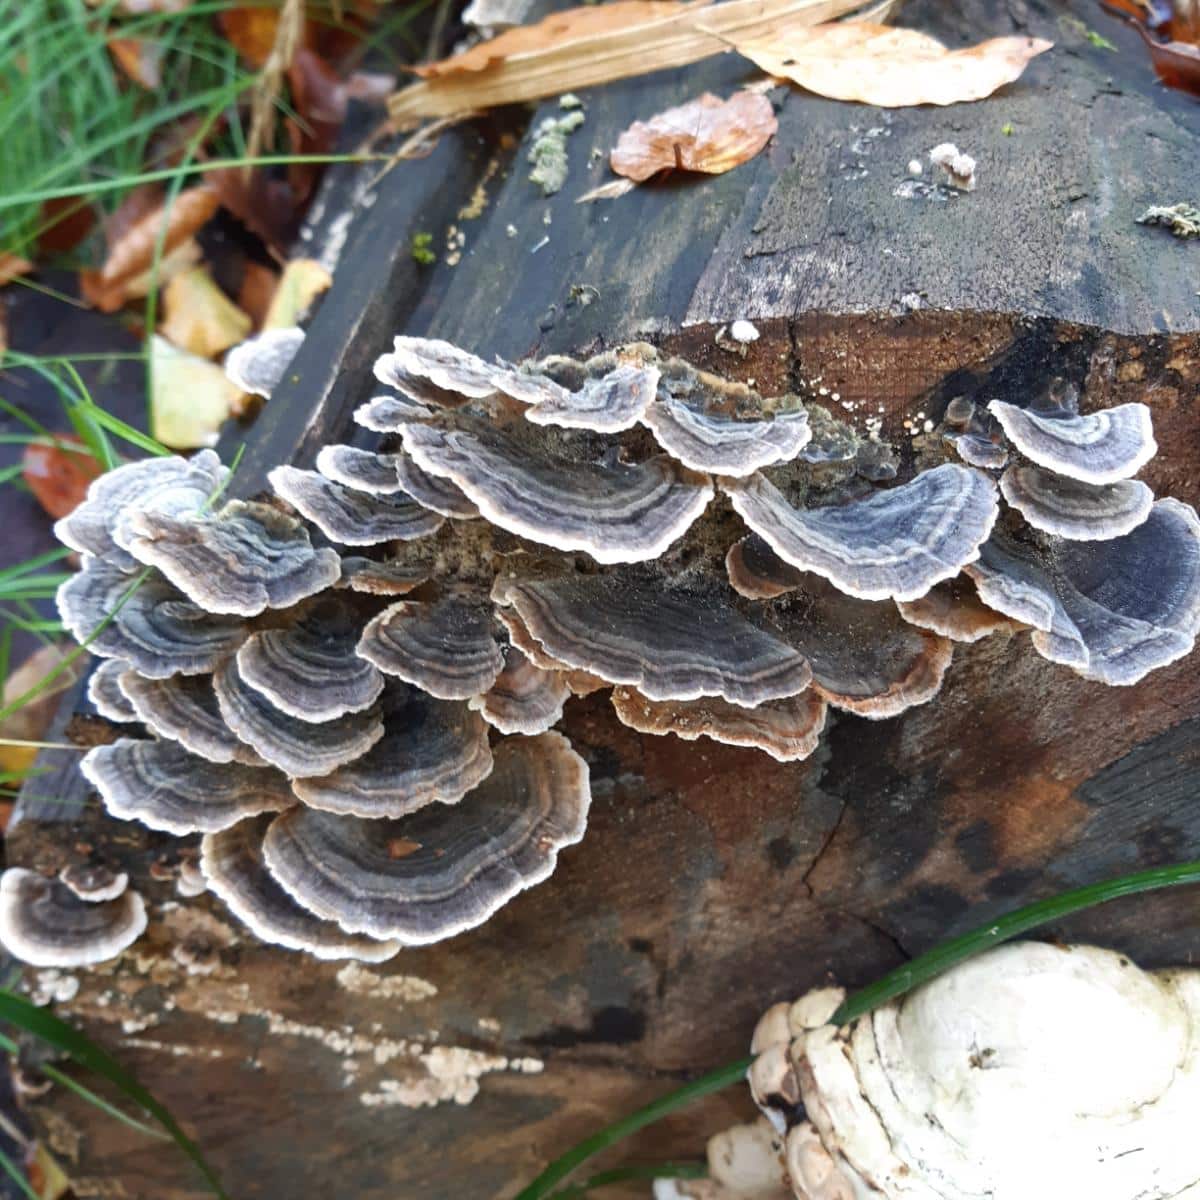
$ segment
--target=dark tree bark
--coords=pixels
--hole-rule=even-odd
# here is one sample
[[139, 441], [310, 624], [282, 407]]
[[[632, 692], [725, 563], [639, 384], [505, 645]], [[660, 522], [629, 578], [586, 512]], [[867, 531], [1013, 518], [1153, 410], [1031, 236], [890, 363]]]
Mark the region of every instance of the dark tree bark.
[[[579, 1136], [700, 1071], [742, 1054], [759, 1011], [830, 976], [859, 985], [941, 939], [1033, 899], [1139, 867], [1200, 856], [1200, 678], [1191, 659], [1125, 689], [1107, 689], [1039, 659], [1022, 636], [960, 647], [937, 700], [880, 724], [839, 714], [812, 759], [785, 767], [753, 751], [639, 736], [618, 724], [602, 695], [570, 702], [564, 729], [591, 764], [595, 800], [587, 840], [563, 855], [557, 874], [477, 930], [443, 945], [405, 953], [368, 976], [240, 939], [214, 975], [189, 974], [170, 953], [198, 920], [209, 938], [225, 939], [226, 913], [207, 898], [164, 910], [174, 893], [152, 864], [178, 860], [178, 842], [106, 818], [74, 774], [75, 755], [48, 754], [11, 831], [10, 862], [49, 869], [94, 844], [128, 866], [155, 906], [151, 933], [112, 970], [87, 975], [68, 1012], [132, 1067], [194, 1130], [239, 1198], [342, 1195], [362, 1200], [507, 1196]], [[1016, 85], [977, 105], [890, 112], [789, 93], [769, 151], [721, 178], [644, 187], [615, 202], [574, 203], [608, 171], [601, 156], [629, 122], [710, 89], [725, 94], [753, 74], [735, 55], [589, 93], [565, 189], [546, 200], [527, 179], [526, 142], [509, 154], [466, 130], [447, 136], [431, 157], [395, 167], [355, 218], [340, 269], [295, 366], [254, 430], [236, 486], [249, 495], [276, 461], [310, 462], [322, 442], [347, 436], [351, 409], [371, 394], [370, 362], [396, 330], [445, 337], [483, 354], [579, 353], [643, 336], [723, 374], [880, 408], [890, 436], [919, 411], [935, 419], [951, 397], [1035, 394], [1060, 377], [1077, 385], [1091, 408], [1139, 398], [1152, 404], [1161, 451], [1145, 475], [1157, 492], [1200, 503], [1200, 246], [1134, 223], [1146, 205], [1200, 196], [1200, 126], [1194, 101], [1158, 87], [1136, 39], [1087, 3], [930, 1], [906, 9], [903, 20], [956, 44], [1015, 31], [1057, 40]], [[67, 1147], [79, 1194], [172, 1200], [200, 1195], [198, 1182], [172, 1154], [59, 1092], [41, 1110], [53, 1143]], [[1186, 960], [1196, 952], [1194, 896], [1162, 894], [1085, 916], [1052, 931], [1121, 947], [1149, 965]], [[513, 1061], [484, 1075], [472, 1102], [416, 1108], [397, 1102], [396, 1082], [430, 1090], [436, 1043]], [[949, 139], [978, 159], [979, 190], [950, 200], [900, 196], [908, 162]], [[650, 1160], [699, 1152], [705, 1133], [747, 1105], [736, 1090], [641, 1136], [630, 1152]], [[414, 232], [432, 232], [439, 251], [456, 228], [466, 236], [460, 262], [419, 271], [407, 250]], [[716, 331], [735, 318], [753, 319], [763, 335], [744, 359], [716, 346]], [[1092, 47], [1080, 22], [1101, 26], [1119, 53]], [[460, 212], [477, 186], [488, 196], [477, 217]], [[75, 718], [75, 736], [108, 736], [97, 725]]]

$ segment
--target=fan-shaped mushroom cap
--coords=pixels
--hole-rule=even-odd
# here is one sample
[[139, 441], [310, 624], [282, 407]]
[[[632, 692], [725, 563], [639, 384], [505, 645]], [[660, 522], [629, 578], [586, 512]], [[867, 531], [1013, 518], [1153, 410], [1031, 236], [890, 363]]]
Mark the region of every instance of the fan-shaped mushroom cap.
[[355, 410], [354, 419], [357, 424], [371, 431], [383, 434], [396, 433], [409, 422], [433, 418], [433, 410], [418, 402], [393, 396], [381, 395], [368, 401]]
[[86, 500], [54, 526], [55, 536], [70, 548], [84, 554], [105, 558], [111, 565], [136, 571], [138, 564], [115, 536], [125, 510], [162, 511], [169, 515], [178, 515], [196, 510], [220, 490], [230, 474], [212, 450], [200, 450], [190, 459], [172, 455], [141, 460], [107, 471], [90, 485]]
[[462, 703], [435, 699], [418, 689], [394, 684], [386, 694], [385, 734], [366, 755], [324, 776], [293, 781], [296, 795], [309, 806], [329, 812], [370, 818], [403, 816], [433, 802], [455, 803], [490, 774], [493, 764], [486, 723]]
[[1072, 667], [1084, 675], [1112, 685], [1127, 685], [1190, 652], [1200, 627], [1200, 520], [1193, 509], [1171, 498], [1156, 501], [1147, 520], [1125, 536], [1093, 544], [1052, 539], [1043, 553], [996, 535], [984, 546], [979, 562], [967, 567], [986, 605], [1034, 627], [1033, 646], [1046, 658]]
[[268, 330], [233, 347], [226, 356], [223, 363], [225, 374], [242, 391], [269, 398], [282, 379], [286, 371], [305, 339], [305, 332], [296, 326]]
[[193, 674], [208, 672], [239, 646], [249, 633], [243, 620], [234, 616], [210, 614], [191, 602], [163, 578], [152, 574], [140, 581], [104, 560], [92, 560], [60, 586], [55, 600], [64, 626], [95, 655], [124, 659], [140, 674], [157, 679], [178, 673]]
[[425, 508], [453, 519], [473, 519], [480, 515], [478, 508], [452, 480], [432, 475], [421, 468], [407, 454], [397, 456], [397, 476], [404, 490]]
[[248, 685], [242, 677], [234, 660], [229, 660], [214, 675], [213, 681], [222, 718], [236, 736], [249, 745], [269, 763], [295, 778], [321, 775], [364, 755], [383, 736], [383, 723], [378, 707], [351, 713], [317, 724], [289, 715], [274, 704], [261, 692]]
[[101, 717], [117, 723], [135, 722], [139, 719], [129, 700], [120, 687], [118, 681], [121, 674], [129, 670], [129, 663], [121, 659], [105, 659], [96, 666], [88, 680], [87, 687], [87, 697]]
[[806, 573], [779, 558], [758, 534], [749, 534], [730, 546], [725, 559], [726, 569], [730, 584], [739, 594], [750, 599], [772, 599], [791, 591], [802, 585], [808, 577]]
[[80, 766], [85, 777], [98, 789], [108, 811], [115, 817], [140, 821], [151, 828], [178, 835], [221, 830], [250, 815], [283, 810], [296, 802], [287, 781], [279, 772], [237, 763], [217, 764], [193, 755], [173, 742], [121, 739], [112, 744], [95, 747], [84, 756]]
[[428, 511], [401, 491], [392, 496], [375, 496], [351, 489], [327, 479], [319, 473], [281, 465], [270, 472], [268, 478], [276, 493], [316, 525], [333, 541], [349, 545], [372, 545], [395, 540], [407, 541], [431, 535], [443, 524], [443, 517]]
[[743, 708], [715, 696], [689, 701], [650, 701], [634, 689], [620, 686], [613, 689], [612, 701], [615, 712], [622, 723], [640, 732], [651, 734], [672, 734], [691, 742], [703, 736], [725, 744], [758, 748], [779, 761], [796, 761], [806, 758], [816, 749], [826, 718], [826, 702], [810, 690], [792, 697], [765, 702], [754, 708]]
[[456, 806], [432, 805], [399, 820], [365, 821], [300, 808], [273, 822], [265, 838], [264, 853], [269, 870], [303, 906], [349, 930], [413, 945], [433, 943], [476, 926], [520, 892], [550, 876], [561, 848], [582, 838], [590, 800], [587, 766], [560, 734], [546, 733], [534, 737], [508, 739], [497, 748], [493, 773]]
[[884, 719], [929, 700], [937, 693], [952, 656], [952, 642], [904, 622], [894, 605], [860, 600], [846, 595], [821, 579], [811, 576], [804, 586], [772, 609], [780, 635], [811, 663], [814, 690], [834, 706], [873, 719]]
[[967, 432], [954, 437], [953, 442], [955, 449], [962, 460], [971, 466], [984, 469], [998, 470], [1008, 466], [1009, 454], [1005, 448], [982, 434]]
[[907, 622], [957, 642], [972, 643], [997, 632], [1014, 632], [1024, 627], [1009, 617], [988, 607], [982, 602], [974, 585], [968, 577], [961, 576], [935, 585], [925, 596], [913, 601], [897, 601], [897, 608]]
[[1157, 452], [1149, 407], [1140, 403], [1129, 403], [1086, 415], [1037, 412], [994, 399], [988, 406], [1014, 446], [1033, 462], [1058, 474], [1093, 484], [1112, 483], [1135, 475]]
[[359, 556], [347, 556], [342, 559], [342, 575], [337, 586], [349, 588], [351, 591], [374, 595], [405, 595], [431, 578], [431, 569], [428, 564], [396, 560], [374, 560]]
[[137, 716], [154, 734], [179, 743], [193, 754], [216, 763], [238, 762], [251, 766], [266, 766], [265, 761], [250, 747], [239, 740], [225, 724], [221, 716], [211, 678], [207, 675], [185, 676], [181, 675], [160, 679], [149, 679], [128, 670], [122, 677], [121, 686]]
[[724, 587], [704, 582], [692, 585], [645, 568], [593, 576], [571, 576], [542, 580], [498, 579], [493, 595], [498, 604], [513, 606], [526, 629], [554, 660], [609, 681], [630, 685], [652, 700], [688, 700], [720, 695], [733, 704], [751, 708], [765, 701], [798, 694], [808, 686], [812, 675], [803, 656], [738, 613]]
[[347, 488], [375, 495], [391, 495], [405, 490], [397, 474], [398, 455], [378, 453], [340, 444], [324, 446], [319, 452], [315, 464], [318, 472], [326, 478]]
[[548, 730], [561, 719], [564, 704], [571, 691], [559, 672], [540, 668], [515, 646], [510, 645], [504, 652], [505, 665], [491, 688], [484, 694], [472, 698], [467, 702], [470, 708], [480, 713], [489, 724], [504, 734], [537, 734]]
[[744, 477], [764, 467], [788, 462], [796, 457], [812, 437], [807, 411], [802, 408], [777, 414], [773, 419], [739, 420], [725, 414], [707, 411], [671, 396], [665, 396], [651, 403], [642, 419], [663, 448], [689, 468], [732, 477]]
[[105, 865], [76, 863], [63, 867], [58, 874], [58, 879], [70, 889], [78, 898], [92, 903], [116, 899], [124, 893], [128, 885], [128, 873], [115, 871]]
[[[1122, 956], [1092, 947], [1016, 943], [980, 955], [858, 1021], [848, 1035], [825, 1025], [792, 1043], [805, 1109], [817, 1135], [788, 1132], [788, 1166], [798, 1195], [909, 1197], [993, 1196], [997, 1200], [1073, 1195], [1099, 1200], [1158, 1200], [1191, 1194], [1200, 1180], [1200, 1152], [1188, 1136], [1200, 1095], [1200, 973], [1190, 970], [1144, 973]], [[811, 1190], [822, 1179], [828, 1191]]]
[[953, 464], [947, 464], [919, 474], [910, 482], [840, 506], [797, 510], [761, 475], [745, 481], [726, 481], [723, 485], [739, 515], [779, 556], [796, 567], [822, 575], [848, 595], [866, 599], [915, 599], [977, 557], [997, 517], [998, 503], [995, 486], [983, 473]]
[[244, 820], [226, 830], [205, 835], [201, 843], [201, 866], [208, 886], [257, 937], [269, 943], [307, 952], [320, 960], [349, 959], [380, 963], [395, 956], [401, 945], [395, 941], [381, 941], [345, 933], [335, 922], [322, 920], [296, 903], [271, 875], [263, 862], [262, 841], [273, 817], [269, 814]]
[[1000, 487], [1005, 500], [1022, 514], [1030, 525], [1045, 532], [1073, 540], [1093, 541], [1109, 539], [1127, 534], [1148, 518], [1154, 501], [1153, 491], [1145, 484], [1134, 479], [1103, 485], [1085, 483], [1036, 466], [1013, 466], [1001, 476]]
[[316, 598], [291, 626], [254, 633], [237, 653], [237, 671], [242, 681], [261, 693], [279, 710], [304, 722], [319, 723], [368, 708], [379, 698], [385, 682], [376, 667], [357, 655], [355, 649], [361, 630], [361, 621], [351, 607], [335, 596]]
[[689, 528], [712, 499], [713, 487], [707, 478], [685, 469], [663, 454], [635, 465], [572, 457], [532, 436], [527, 440], [481, 422], [465, 423], [457, 429], [411, 424], [402, 430], [405, 449], [424, 471], [454, 481], [490, 523], [539, 543], [565, 550], [584, 550], [601, 563], [634, 562], [657, 557]]
[[18, 867], [10, 867], [0, 875], [0, 941], [16, 959], [35, 966], [64, 968], [85, 966], [113, 959], [135, 941], [146, 929], [147, 919], [141, 895], [127, 889], [111, 900], [83, 900], [61, 882]]
[[254, 616], [268, 608], [285, 608], [335, 583], [340, 571], [340, 558], [331, 548], [314, 548], [304, 524], [267, 505], [234, 500], [214, 514], [197, 513], [176, 517], [160, 512], [134, 511], [126, 517], [131, 534], [127, 547], [136, 560], [159, 569], [167, 579], [207, 612]]
[[600, 377], [586, 379], [578, 390], [573, 391], [554, 385], [546, 389], [546, 395], [526, 409], [524, 418], [535, 424], [588, 430], [604, 433], [614, 433], [632, 428], [643, 415], [658, 386], [659, 372], [656, 367], [622, 363]]
[[373, 618], [364, 629], [356, 652], [383, 672], [413, 684], [439, 699], [467, 699], [490, 689], [504, 665], [503, 654], [495, 639], [488, 607], [452, 595], [433, 602], [398, 601]]
[[528, 630], [514, 609], [498, 608], [496, 612], [508, 635], [510, 646], [520, 652], [539, 670], [557, 675], [573, 695], [582, 696], [608, 688], [611, 683], [594, 674], [571, 667], [552, 658]]

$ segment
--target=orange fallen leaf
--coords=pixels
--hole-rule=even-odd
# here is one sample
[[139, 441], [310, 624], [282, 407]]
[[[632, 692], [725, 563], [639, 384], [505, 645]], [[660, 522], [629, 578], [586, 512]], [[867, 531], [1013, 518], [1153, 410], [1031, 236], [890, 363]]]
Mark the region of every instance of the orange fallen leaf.
[[33, 268], [33, 263], [29, 260], [10, 252], [0, 252], [0, 287], [14, 279], [30, 272]]
[[117, 64], [129, 78], [147, 90], [154, 90], [161, 86], [164, 49], [163, 43], [143, 39], [114, 37], [108, 39], [107, 46]]
[[720, 175], [758, 155], [778, 128], [772, 104], [765, 96], [743, 91], [725, 100], [708, 92], [685, 104], [657, 114], [646, 122], [635, 122], [621, 134], [609, 160], [614, 171], [639, 183], [662, 171], [676, 169]]
[[[248, 65], [256, 69], [263, 67], [270, 56], [275, 41], [280, 18], [279, 7], [231, 7], [217, 14], [217, 22], [221, 32]], [[305, 45], [310, 38], [306, 26]]]
[[84, 239], [96, 223], [96, 212], [86, 198], [71, 196], [50, 197], [42, 203], [41, 209], [37, 247], [39, 254], [63, 253], [72, 249]]
[[331, 286], [333, 277], [320, 263], [312, 259], [294, 259], [286, 265], [262, 325], [263, 330], [296, 326], [304, 317], [315, 298]]
[[513, 55], [562, 45], [572, 41], [622, 29], [630, 25], [660, 19], [697, 6], [670, 0], [613, 0], [612, 3], [587, 5], [550, 14], [534, 24], [514, 27], [461, 53], [433, 63], [407, 68], [420, 77], [428, 79], [455, 73], [484, 71]]
[[252, 328], [251, 318], [234, 304], [219, 288], [205, 267], [191, 267], [172, 278], [166, 286], [163, 299], [165, 316], [159, 331], [178, 347], [205, 358], [212, 358], [248, 336]]
[[[301, 156], [327, 154], [332, 150], [346, 113], [348, 102], [345, 85], [333, 68], [315, 52], [302, 47], [295, 54], [287, 70], [287, 76], [292, 105], [298, 116], [285, 119], [285, 126], [293, 152]], [[316, 163], [291, 163], [288, 168], [288, 176], [299, 204], [303, 203], [313, 191], [323, 168]]]
[[865, 22], [840, 22], [793, 30], [773, 37], [728, 35], [729, 44], [769, 74], [787, 79], [821, 96], [885, 107], [903, 107], [923, 104], [946, 105], [981, 99], [1018, 78], [1032, 58], [1051, 48], [1053, 42], [1031, 37], [998, 37], [965, 49], [950, 51], [939, 40], [918, 31]]
[[[98, 271], [81, 271], [81, 286], [86, 298], [103, 311], [115, 311], [127, 300], [144, 294], [151, 281], [155, 253], [161, 235], [163, 256], [159, 266], [178, 268], [193, 234], [211, 218], [220, 202], [213, 188], [201, 185], [180, 192], [169, 207], [159, 198], [151, 205], [150, 193], [138, 191], [128, 199], [128, 211], [117, 210], [108, 228], [109, 252], [106, 261]], [[166, 270], [159, 270], [159, 283], [168, 277]]]
[[57, 444], [28, 443], [23, 452], [22, 477], [32, 493], [47, 514], [56, 519], [67, 516], [82, 502], [91, 483], [104, 472], [104, 468], [76, 437], [64, 434], [57, 437]]
[[[392, 121], [402, 126], [426, 118], [451, 117], [470, 111], [539, 99], [673, 67], [685, 66], [728, 50], [731, 35], [764, 36], [778, 27], [807, 26], [834, 19], [859, 7], [861, 0], [730, 0], [714, 5], [701, 0], [643, 8], [644, 16], [635, 19], [625, 0], [566, 11], [546, 20], [566, 23], [566, 32], [547, 44], [535, 31], [546, 24], [516, 28], [471, 51], [465, 70], [462, 55], [422, 69], [428, 77], [394, 94], [387, 104]], [[610, 14], [624, 10], [625, 17], [617, 23]]]
[[179, 273], [199, 263], [203, 256], [201, 248], [195, 238], [189, 238], [161, 256], [156, 268], [150, 267], [137, 275], [121, 278], [110, 284], [104, 282], [100, 271], [83, 269], [80, 273], [80, 287], [84, 300], [102, 312], [114, 312], [130, 301], [145, 297], [152, 291], [163, 287]]

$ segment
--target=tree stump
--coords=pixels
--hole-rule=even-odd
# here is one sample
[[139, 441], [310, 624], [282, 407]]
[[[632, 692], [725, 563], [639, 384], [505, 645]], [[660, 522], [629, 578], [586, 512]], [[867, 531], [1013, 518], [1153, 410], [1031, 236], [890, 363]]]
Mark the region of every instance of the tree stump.
[[[878, 724], [838, 713], [813, 758], [787, 766], [751, 750], [638, 735], [618, 723], [603, 695], [570, 701], [563, 729], [591, 766], [594, 802], [586, 841], [563, 854], [557, 873], [474, 932], [370, 968], [325, 963], [256, 943], [209, 897], [173, 905], [180, 842], [108, 818], [75, 773], [76, 754], [48, 752], [10, 831], [10, 863], [50, 870], [92, 844], [125, 868], [152, 903], [151, 932], [114, 966], [86, 974], [66, 1013], [129, 1065], [193, 1130], [239, 1200], [274, 1196], [507, 1197], [577, 1138], [695, 1074], [743, 1054], [760, 1011], [829, 977], [857, 986], [942, 939], [1043, 895], [1138, 868], [1200, 856], [1200, 673], [1185, 659], [1128, 688], [1103, 688], [1039, 658], [1022, 635], [957, 647], [943, 691], [932, 703]], [[369, 365], [397, 331], [443, 337], [482, 354], [585, 353], [640, 337], [724, 375], [882, 416], [884, 438], [905, 445], [904, 421], [937, 420], [952, 397], [1034, 396], [1060, 378], [1078, 386], [1087, 410], [1138, 399], [1151, 404], [1161, 450], [1145, 476], [1156, 492], [1200, 503], [1200, 246], [1134, 223], [1146, 206], [1200, 196], [1200, 131], [1194, 100], [1159, 88], [1136, 38], [1089, 4], [1022, 0], [910, 4], [902, 20], [957, 44], [1012, 32], [1051, 37], [1058, 46], [991, 100], [952, 108], [885, 111], [788, 92], [769, 150], [726, 176], [641, 187], [618, 201], [577, 204], [575, 198], [607, 177], [606, 152], [627, 124], [709, 90], [725, 95], [756, 73], [734, 54], [587, 93], [587, 122], [571, 139], [568, 184], [548, 199], [527, 179], [529, 131], [515, 151], [467, 126], [447, 135], [429, 158], [396, 166], [356, 213], [335, 279], [299, 356], [253, 431], [236, 487], [251, 495], [280, 460], [309, 465], [323, 442], [347, 438], [350, 411], [373, 391]], [[39, 1114], [82, 1196], [191, 1200], [203, 1190], [182, 1159], [56, 1089]], [[1124, 949], [1146, 965], [1189, 961], [1196, 951], [1194, 895], [1162, 893], [1082, 916], [1052, 931]], [[749, 1107], [736, 1088], [640, 1136], [627, 1152], [646, 1161], [699, 1153], [705, 1134]], [[979, 190], [958, 196], [911, 186], [906, 164], [950, 139], [978, 159]], [[171, 949], [192, 936], [219, 944], [222, 964], [209, 975], [187, 970]], [[744, 357], [723, 348], [717, 332], [734, 319], [751, 319], [762, 335]], [[415, 233], [432, 232], [440, 263], [423, 271], [407, 249]], [[78, 739], [109, 736], [84, 714], [65, 726]], [[1101, 26], [1118, 53], [1091, 45], [1083, 22]]]

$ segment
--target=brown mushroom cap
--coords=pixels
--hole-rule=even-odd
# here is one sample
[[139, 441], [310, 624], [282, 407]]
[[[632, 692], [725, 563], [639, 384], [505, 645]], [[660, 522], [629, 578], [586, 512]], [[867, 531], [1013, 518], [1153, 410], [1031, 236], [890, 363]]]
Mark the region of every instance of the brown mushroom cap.
[[359, 712], [352, 712], [318, 724], [289, 715], [243, 679], [234, 660], [228, 660], [214, 675], [213, 681], [222, 718], [235, 735], [254, 749], [265, 760], [294, 778], [322, 775], [365, 754], [383, 736], [383, 723], [378, 706]]
[[226, 725], [220, 714], [211, 675], [173, 676], [163, 679], [149, 679], [127, 670], [121, 678], [121, 686], [137, 716], [154, 734], [179, 743], [193, 754], [216, 763], [238, 762], [251, 766], [266, 766], [265, 762], [252, 748], [240, 741]]
[[81, 899], [92, 903], [116, 899], [125, 892], [129, 882], [128, 873], [116, 872], [102, 864], [73, 863], [63, 867], [58, 874], [58, 879]]
[[315, 464], [318, 472], [331, 481], [353, 490], [378, 495], [392, 495], [404, 490], [397, 474], [398, 455], [377, 453], [346, 445], [325, 445], [319, 452]]
[[127, 547], [138, 561], [155, 567], [196, 604], [209, 612], [253, 616], [269, 608], [285, 608], [333, 584], [338, 578], [341, 560], [332, 548], [314, 548], [304, 524], [267, 505], [234, 500], [213, 514], [199, 513], [177, 518], [160, 512], [134, 512], [127, 518], [131, 534]]
[[228, 906], [232, 913], [262, 941], [309, 953], [321, 960], [352, 959], [369, 962], [381, 962], [394, 957], [401, 947], [397, 941], [382, 941], [345, 933], [336, 923], [320, 919], [296, 903], [267, 870], [262, 855], [262, 841], [273, 817], [269, 814], [247, 819], [219, 833], [206, 834], [201, 843], [201, 866], [209, 888]]
[[601, 563], [636, 562], [657, 557], [684, 533], [706, 508], [714, 493], [709, 480], [661, 455], [637, 464], [594, 460], [594, 454], [570, 453], [563, 447], [570, 434], [547, 440], [544, 430], [525, 436], [462, 416], [453, 428], [411, 423], [402, 429], [405, 450], [423, 470], [456, 483], [490, 523], [531, 540], [563, 550], [583, 550]]
[[955, 642], [972, 643], [997, 632], [1014, 632], [1024, 627], [1020, 623], [988, 607], [982, 602], [974, 585], [968, 577], [960, 576], [936, 585], [925, 596], [913, 601], [897, 601], [897, 608], [907, 622], [936, 633]]
[[833, 706], [873, 719], [885, 719], [931, 699], [938, 691], [952, 656], [952, 642], [904, 622], [893, 604], [860, 600], [846, 594], [814, 575], [803, 586], [773, 605], [772, 612], [781, 636], [808, 659], [813, 673], [813, 689]]
[[103, 900], [83, 900], [60, 881], [12, 866], [0, 874], [0, 941], [14, 958], [34, 966], [65, 968], [85, 966], [113, 959], [135, 941], [146, 929], [147, 919], [142, 897], [128, 888], [114, 898]]
[[60, 586], [56, 599], [61, 620], [70, 633], [97, 655], [124, 659], [141, 675], [160, 678], [178, 673], [193, 674], [209, 672], [240, 645], [249, 632], [242, 618], [211, 614], [189, 600], [163, 578], [153, 574], [140, 581], [109, 563], [95, 558]]
[[726, 555], [725, 563], [730, 585], [741, 595], [750, 599], [773, 599], [799, 587], [808, 577], [806, 573], [779, 558], [758, 534], [749, 534], [733, 544]]
[[100, 716], [117, 723], [136, 722], [139, 717], [118, 682], [121, 675], [130, 669], [129, 663], [122, 659], [103, 659], [93, 670], [87, 682], [87, 697]]
[[1052, 538], [1040, 550], [997, 534], [985, 545], [979, 561], [967, 568], [985, 604], [1033, 627], [1033, 647], [1048, 660], [1070, 666], [1086, 676], [1116, 686], [1133, 684], [1150, 672], [1191, 652], [1200, 626], [1200, 520], [1193, 509], [1172, 498], [1156, 501], [1147, 520], [1122, 537], [1099, 542], [1076, 542]]
[[723, 485], [740, 517], [782, 558], [796, 567], [822, 575], [848, 595], [864, 599], [916, 599], [939, 581], [957, 574], [964, 564], [976, 558], [998, 515], [998, 500], [994, 483], [980, 472], [952, 463], [919, 474], [910, 482], [843, 505], [811, 509], [794, 509], [780, 492], [761, 475], [744, 481], [725, 481]]
[[384, 736], [364, 756], [326, 775], [293, 781], [296, 797], [312, 807], [329, 812], [370, 818], [403, 816], [433, 802], [454, 804], [491, 773], [493, 762], [485, 723], [462, 703], [438, 700], [417, 689], [394, 683], [386, 694]]
[[315, 525], [331, 540], [348, 545], [373, 545], [395, 540], [407, 541], [428, 536], [441, 527], [444, 518], [429, 511], [401, 491], [392, 496], [373, 496], [333, 482], [316, 472], [302, 470], [288, 465], [272, 469], [268, 477], [275, 492]]
[[1035, 528], [1067, 539], [1091, 541], [1106, 540], [1129, 533], [1148, 518], [1154, 501], [1153, 491], [1145, 484], [1135, 480], [1125, 480], [1103, 485], [1082, 482], [1036, 466], [1013, 466], [1001, 476], [1000, 487], [1005, 500]]
[[491, 688], [484, 694], [472, 698], [467, 702], [470, 708], [480, 713], [489, 724], [504, 734], [536, 734], [547, 731], [561, 719], [564, 704], [571, 691], [559, 672], [540, 668], [515, 646], [510, 645], [504, 652], [505, 665]]
[[224, 358], [223, 368], [228, 378], [242, 391], [268, 398], [278, 385], [305, 339], [305, 332], [296, 326], [268, 330], [233, 347]]
[[816, 748], [826, 720], [826, 703], [812, 690], [787, 698], [767, 702], [752, 709], [737, 706], [715, 697], [686, 701], [651, 701], [632, 688], [618, 686], [612, 690], [612, 701], [615, 712], [622, 723], [640, 732], [658, 735], [670, 733], [690, 742], [703, 736], [730, 745], [753, 747], [764, 751], [779, 761], [797, 761], [808, 757]]
[[532, 738], [510, 738], [497, 748], [493, 773], [456, 806], [432, 805], [399, 820], [364, 821], [300, 807], [272, 822], [263, 845], [268, 870], [297, 901], [319, 916], [336, 921], [344, 929], [417, 946], [439, 941], [478, 925], [520, 892], [546, 879], [553, 871], [560, 848], [577, 842], [584, 833], [590, 797], [586, 764], [559, 734], [545, 733]]
[[1001, 445], [982, 434], [971, 432], [966, 432], [953, 437], [953, 444], [960, 458], [970, 466], [991, 470], [1000, 470], [1007, 466], [1010, 457], [1008, 451]]
[[1149, 407], [1140, 403], [1131, 403], [1084, 415], [1067, 412], [1038, 412], [994, 399], [988, 407], [1014, 446], [1033, 462], [1055, 473], [1093, 484], [1107, 484], [1134, 476], [1157, 452]]
[[196, 832], [211, 832], [225, 828], [247, 816], [283, 810], [296, 802], [287, 779], [276, 771], [236, 763], [220, 765], [195, 756], [173, 742], [139, 741], [123, 738], [112, 744], [95, 747], [85, 755], [80, 765], [84, 775], [100, 793], [108, 811], [115, 817], [138, 821], [155, 829], [178, 835]]
[[467, 699], [490, 689], [505, 664], [494, 634], [488, 607], [452, 595], [433, 602], [398, 601], [377, 615], [365, 627], [356, 652], [383, 672], [413, 684], [439, 699]]
[[363, 626], [355, 610], [335, 595], [316, 598], [291, 626], [254, 633], [237, 653], [237, 672], [244, 682], [261, 693], [279, 710], [304, 722], [319, 723], [368, 708], [379, 698], [385, 682], [376, 667], [358, 656], [355, 649]]
[[751, 707], [771, 699], [798, 694], [808, 686], [812, 676], [803, 657], [772, 634], [752, 624], [737, 611], [726, 588], [704, 580], [693, 584], [649, 568], [627, 568], [606, 575], [561, 577], [543, 580], [498, 579], [493, 595], [498, 604], [513, 607], [526, 629], [555, 661], [594, 674], [610, 682], [631, 685], [653, 700], [686, 700], [719, 695], [734, 704]]
[[342, 560], [342, 575], [337, 586], [347, 588], [355, 592], [373, 595], [404, 595], [431, 579], [432, 568], [426, 563], [384, 559], [374, 560], [360, 556], [345, 556]]

